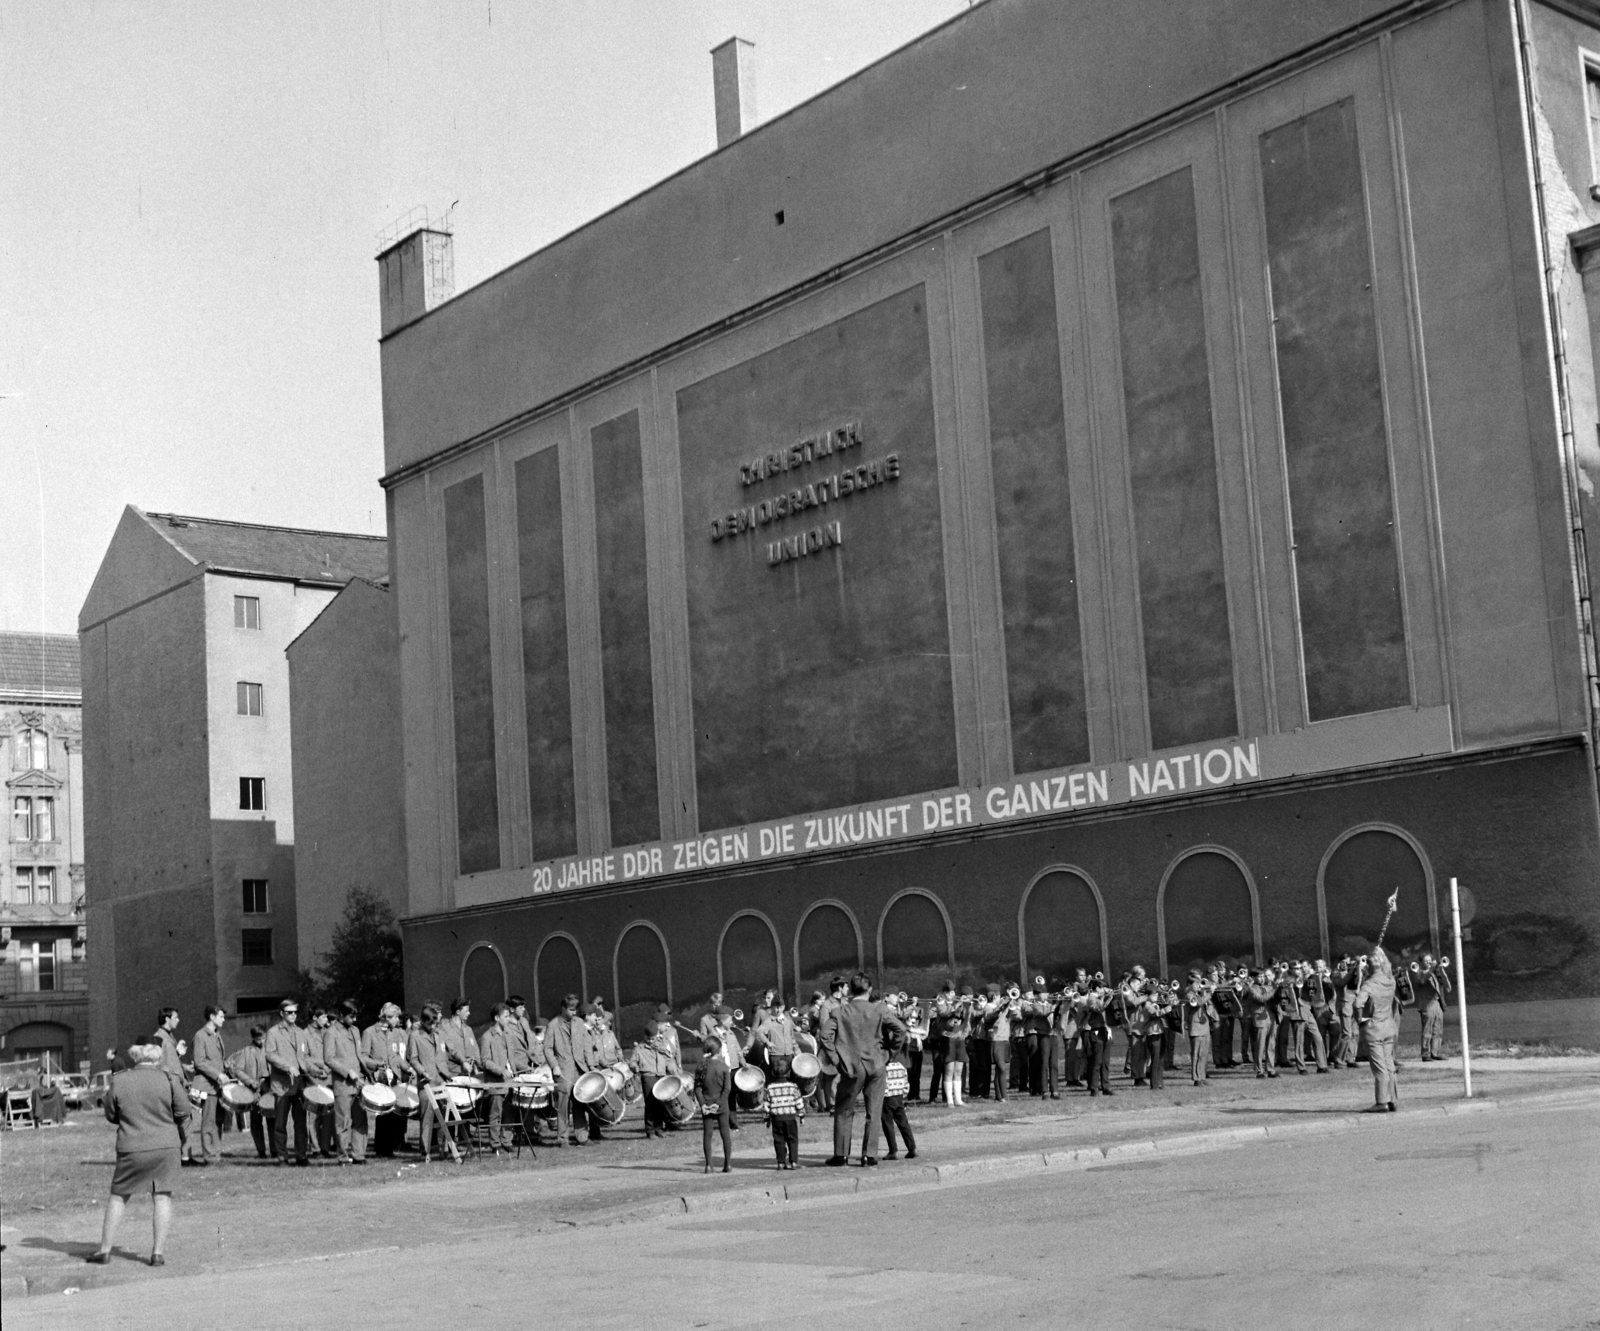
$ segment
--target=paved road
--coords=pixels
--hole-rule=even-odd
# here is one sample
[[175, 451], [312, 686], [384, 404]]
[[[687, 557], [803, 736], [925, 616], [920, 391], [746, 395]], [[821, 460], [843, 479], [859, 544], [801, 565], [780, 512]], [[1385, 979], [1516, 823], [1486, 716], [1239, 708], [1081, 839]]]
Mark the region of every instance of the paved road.
[[962, 1327], [1317, 1328], [1600, 1328], [1600, 1152], [1600, 1100], [1558, 1105], [1505, 1103], [1496, 1113], [1383, 1115], [1335, 1132], [1102, 1166], [795, 1202], [754, 1211], [538, 1232], [505, 1221], [486, 1227], [472, 1222], [472, 1181], [392, 1193], [409, 1246], [158, 1279], [6, 1301], [6, 1328], [294, 1328], [442, 1319], [471, 1326], [531, 1323], [577, 1328], [659, 1329], [812, 1328], [823, 1318], [845, 1326], [926, 1330]]

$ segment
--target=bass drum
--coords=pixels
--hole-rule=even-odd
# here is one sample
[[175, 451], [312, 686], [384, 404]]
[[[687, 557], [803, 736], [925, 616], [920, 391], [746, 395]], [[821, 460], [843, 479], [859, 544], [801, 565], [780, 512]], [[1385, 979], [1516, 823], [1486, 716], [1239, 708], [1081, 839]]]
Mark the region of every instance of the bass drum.
[[667, 1117], [677, 1123], [687, 1122], [694, 1114], [697, 1107], [690, 1083], [682, 1077], [670, 1074], [659, 1078], [653, 1083], [650, 1094], [658, 1101]]
[[573, 1088], [573, 1098], [588, 1108], [602, 1124], [611, 1125], [620, 1121], [627, 1109], [619, 1091], [613, 1088], [604, 1073], [591, 1071], [579, 1077]]
[[736, 1070], [733, 1077], [735, 1102], [738, 1110], [748, 1112], [755, 1112], [761, 1109], [765, 1099], [765, 1091], [766, 1079], [761, 1070], [753, 1066], [747, 1065]]

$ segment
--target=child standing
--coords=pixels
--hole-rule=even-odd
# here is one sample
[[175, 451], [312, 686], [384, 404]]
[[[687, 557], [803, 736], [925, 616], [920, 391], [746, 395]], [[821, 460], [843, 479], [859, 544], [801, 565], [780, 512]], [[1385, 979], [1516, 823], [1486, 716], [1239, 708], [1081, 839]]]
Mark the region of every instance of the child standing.
[[804, 1101], [796, 1084], [790, 1080], [790, 1058], [772, 1054], [770, 1061], [772, 1076], [766, 1087], [766, 1110], [779, 1170], [792, 1170], [800, 1168], [798, 1157], [800, 1124], [804, 1116]]
[[905, 1037], [899, 1032], [890, 1031], [889, 1036], [890, 1045], [885, 1075], [884, 1096], [880, 1119], [887, 1148], [886, 1159], [898, 1159], [896, 1127], [904, 1138], [907, 1159], [916, 1158], [916, 1144], [905, 1110], [910, 1083], [906, 1062]]
[[732, 1074], [724, 1058], [721, 1040], [709, 1038], [702, 1043], [703, 1058], [695, 1079], [695, 1093], [702, 1112], [704, 1172], [710, 1173], [712, 1165], [713, 1131], [720, 1132], [723, 1154], [723, 1172], [731, 1172], [730, 1094], [732, 1086]]

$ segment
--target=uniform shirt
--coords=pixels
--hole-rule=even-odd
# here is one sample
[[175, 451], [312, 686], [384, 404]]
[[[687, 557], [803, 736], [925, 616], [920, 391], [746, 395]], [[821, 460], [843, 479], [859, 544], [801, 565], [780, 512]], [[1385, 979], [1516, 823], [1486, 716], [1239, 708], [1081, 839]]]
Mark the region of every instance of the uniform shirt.
[[161, 1068], [184, 1084], [188, 1083], [188, 1078], [183, 1068], [181, 1058], [176, 1047], [176, 1041], [170, 1031], [161, 1028], [158, 1033], [162, 1050]]
[[1356, 995], [1357, 1012], [1370, 1012], [1368, 1036], [1373, 1039], [1394, 1038], [1398, 1037], [1401, 1006], [1392, 974], [1387, 971], [1375, 970], [1361, 984]]
[[368, 1074], [375, 1075], [386, 1070], [398, 1077], [406, 1077], [411, 1073], [405, 1057], [407, 1032], [401, 1027], [390, 1028], [380, 1021], [368, 1027], [362, 1034], [360, 1048], [361, 1064]]
[[1255, 1026], [1269, 1026], [1273, 1020], [1273, 1014], [1270, 1007], [1276, 990], [1272, 986], [1246, 983], [1239, 986], [1239, 996], [1245, 1020]]
[[1188, 1035], [1195, 1036], [1209, 1034], [1211, 1023], [1219, 1018], [1210, 993], [1198, 985], [1191, 985], [1184, 994], [1185, 1030]]
[[420, 1027], [409, 1034], [405, 1058], [421, 1083], [436, 1086], [445, 1085], [453, 1075], [448, 1051], [443, 1043], [439, 1027], [430, 1032]]
[[170, 1076], [162, 1067], [145, 1065], [114, 1073], [103, 1104], [103, 1111], [107, 1121], [117, 1126], [117, 1151], [119, 1155], [178, 1148], [183, 1142], [179, 1124], [185, 1124], [190, 1116], [190, 1103], [181, 1082]]
[[227, 1059], [225, 1066], [227, 1071], [242, 1084], [257, 1091], [267, 1079], [269, 1070], [264, 1050], [253, 1043], [237, 1051]]
[[330, 1024], [323, 1036], [322, 1060], [333, 1076], [347, 1082], [360, 1082], [362, 1069], [358, 1031], [341, 1022]]
[[1011, 1021], [1008, 1002], [1004, 1000], [989, 1014], [988, 1021], [990, 1040], [997, 1042], [1009, 1042], [1011, 1035]]
[[641, 1075], [661, 1076], [678, 1074], [680, 1069], [677, 1040], [669, 1025], [658, 1025], [646, 1040], [635, 1043], [633, 1060], [634, 1066]]
[[608, 1028], [591, 1034], [597, 1066], [614, 1066], [624, 1060], [623, 1050], [614, 1032]]
[[533, 1065], [533, 1038], [532, 1031], [521, 1017], [514, 1016], [507, 1031], [510, 1066], [513, 1075], [528, 1071]]
[[487, 1075], [498, 1081], [507, 1081], [512, 1074], [512, 1033], [496, 1024], [492, 1024], [485, 1031], [479, 1044], [479, 1053], [482, 1067]]
[[226, 1052], [220, 1033], [213, 1030], [208, 1024], [196, 1031], [192, 1044], [194, 1055], [194, 1066], [197, 1074], [204, 1077], [214, 1088], [219, 1087], [226, 1071]]
[[470, 1065], [480, 1061], [478, 1044], [470, 1027], [456, 1015], [443, 1021], [438, 1029], [445, 1047], [450, 1053], [457, 1074], [465, 1073]]
[[308, 1081], [315, 1084], [324, 1085], [331, 1085], [332, 1075], [324, 1056], [324, 1044], [328, 1031], [332, 1028], [331, 1024], [327, 1027], [318, 1027], [314, 1025], [306, 1030], [305, 1048], [301, 1060], [302, 1070]]
[[552, 1019], [546, 1027], [544, 1050], [547, 1062], [557, 1078], [571, 1085], [584, 1072], [595, 1066], [595, 1050], [589, 1030], [581, 1017], [562, 1014]]
[[266, 1034], [264, 1052], [269, 1068], [270, 1089], [275, 1093], [281, 1094], [292, 1090], [299, 1082], [309, 1061], [309, 1050], [306, 1032], [298, 1026], [281, 1020], [271, 1025]]

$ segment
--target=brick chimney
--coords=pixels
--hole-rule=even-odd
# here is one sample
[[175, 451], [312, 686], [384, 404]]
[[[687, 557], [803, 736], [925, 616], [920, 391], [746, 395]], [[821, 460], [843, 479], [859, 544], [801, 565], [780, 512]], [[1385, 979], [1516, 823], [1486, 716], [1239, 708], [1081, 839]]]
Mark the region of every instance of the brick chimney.
[[452, 234], [422, 225], [379, 252], [380, 282], [381, 336], [385, 337], [418, 319], [454, 295]]
[[732, 37], [712, 50], [717, 145], [719, 149], [734, 141], [753, 127], [757, 118], [753, 58], [754, 44], [738, 37]]

